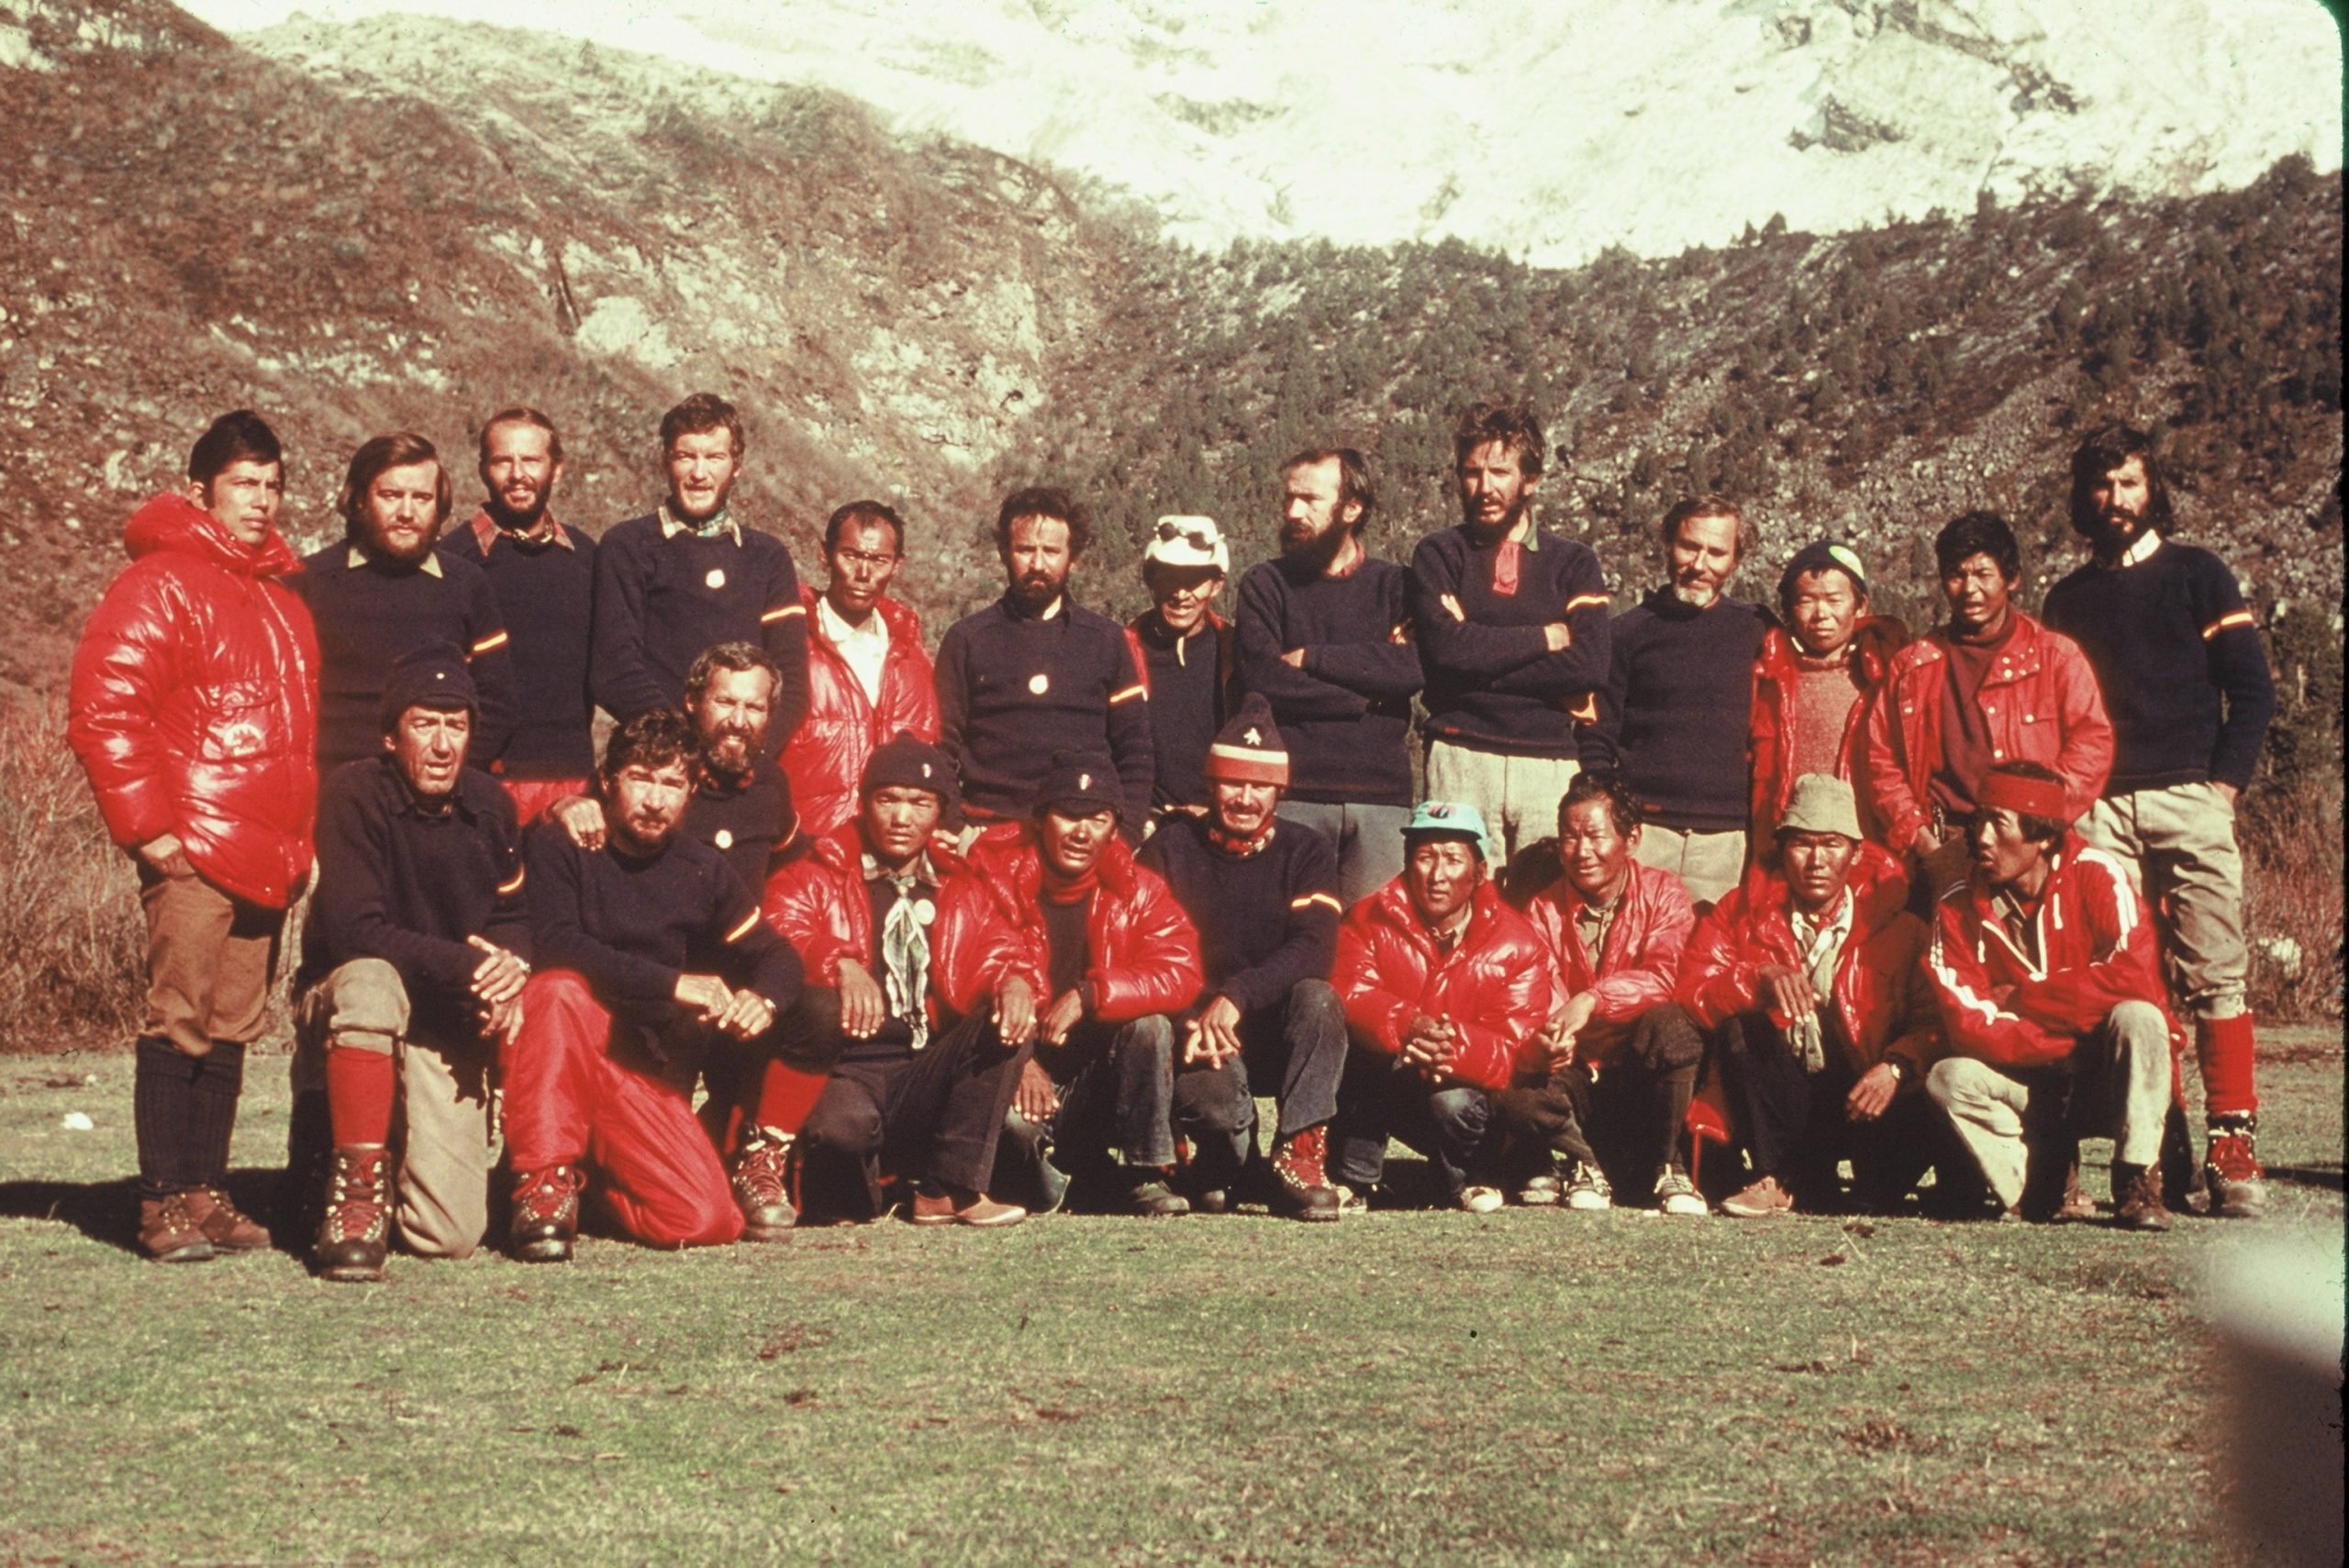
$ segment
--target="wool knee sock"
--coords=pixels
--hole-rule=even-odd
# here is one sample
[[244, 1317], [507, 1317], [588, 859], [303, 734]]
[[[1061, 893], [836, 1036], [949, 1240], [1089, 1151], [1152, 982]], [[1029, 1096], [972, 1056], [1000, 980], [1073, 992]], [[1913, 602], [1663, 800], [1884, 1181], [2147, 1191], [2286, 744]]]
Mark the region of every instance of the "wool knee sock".
[[327, 1049], [327, 1091], [334, 1147], [381, 1146], [388, 1142], [395, 1086], [395, 1059], [391, 1051], [337, 1044]]
[[195, 1117], [192, 1084], [199, 1063], [161, 1038], [140, 1037], [136, 1045], [134, 1089], [134, 1128], [138, 1154], [139, 1195], [155, 1199], [204, 1184], [200, 1162], [191, 1158], [190, 1132]]
[[797, 1135], [829, 1081], [829, 1073], [809, 1073], [774, 1061], [764, 1068], [751, 1120], [754, 1125], [785, 1134]]
[[189, 1159], [200, 1172], [194, 1184], [217, 1187], [226, 1181], [235, 1118], [241, 1091], [245, 1050], [241, 1042], [215, 1041], [211, 1052], [200, 1060], [191, 1085], [191, 1119], [188, 1142]]
[[2254, 1020], [2249, 1013], [2224, 1018], [2203, 1018], [2197, 1023], [2197, 1051], [2204, 1088], [2207, 1112], [2210, 1118], [2254, 1115], [2257, 1108], [2254, 1069], [2256, 1048]]

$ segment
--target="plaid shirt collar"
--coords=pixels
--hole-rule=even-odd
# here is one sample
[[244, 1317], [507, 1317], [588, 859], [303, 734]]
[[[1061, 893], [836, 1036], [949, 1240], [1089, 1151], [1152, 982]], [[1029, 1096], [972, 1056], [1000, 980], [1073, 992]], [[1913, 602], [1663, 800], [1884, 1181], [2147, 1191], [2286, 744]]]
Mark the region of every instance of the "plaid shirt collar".
[[568, 550], [576, 550], [573, 535], [549, 513], [542, 514], [539, 525], [525, 532], [514, 532], [500, 528], [484, 509], [476, 512], [469, 527], [482, 556], [486, 557], [500, 536], [521, 548], [532, 550], [551, 544]]
[[713, 538], [721, 533], [727, 535], [739, 549], [743, 542], [740, 525], [731, 517], [729, 510], [722, 510], [706, 522], [698, 525], [674, 515], [664, 501], [658, 509], [657, 515], [663, 539], [672, 539], [682, 534], [690, 534], [705, 538]]

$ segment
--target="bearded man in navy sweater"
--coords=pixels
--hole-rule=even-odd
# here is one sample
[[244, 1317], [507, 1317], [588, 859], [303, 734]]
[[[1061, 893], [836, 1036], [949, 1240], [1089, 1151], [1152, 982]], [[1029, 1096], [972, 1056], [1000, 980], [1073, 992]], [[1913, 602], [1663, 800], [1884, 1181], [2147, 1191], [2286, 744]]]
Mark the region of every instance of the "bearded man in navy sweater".
[[591, 682], [596, 701], [622, 722], [652, 708], [680, 706], [694, 659], [714, 644], [741, 639], [763, 646], [782, 673], [767, 735], [772, 755], [779, 752], [806, 712], [807, 698], [807, 610], [789, 550], [779, 537], [745, 527], [728, 506], [742, 467], [744, 443], [740, 419], [732, 404], [704, 392], [691, 396], [663, 415], [660, 435], [671, 493], [654, 513], [613, 526], [598, 548], [593, 614]]
[[1552, 829], [1559, 800], [1581, 765], [1576, 724], [1596, 717], [1595, 692], [1608, 679], [1609, 653], [1608, 595], [1598, 560], [1587, 546], [1537, 528], [1531, 506], [1545, 459], [1546, 439], [1529, 408], [1516, 403], [1478, 403], [1463, 414], [1453, 439], [1463, 522], [1420, 540], [1412, 561], [1410, 610], [1426, 674], [1427, 795], [1475, 806], [1486, 827], [1486, 863], [1497, 866]]
[[2044, 624], [2074, 639], [2094, 670], [2115, 735], [2114, 766], [2102, 795], [2075, 825], [2081, 840], [2118, 860], [2156, 912], [2172, 980], [2194, 1017], [2210, 1139], [2205, 1174], [2210, 1213], [2253, 1217], [2265, 1207], [2264, 1173], [2255, 1156], [2254, 1033], [2245, 1000], [2247, 958], [2243, 915], [2243, 870], [2235, 830], [2236, 803], [2252, 778], [2274, 706], [2270, 670], [2256, 622], [2230, 570], [2210, 551], [2164, 538], [2173, 515], [2163, 467], [2148, 433], [2118, 424], [2090, 433], [2072, 459], [2071, 525], [2088, 543], [2093, 558], [2057, 583], [2045, 599]]

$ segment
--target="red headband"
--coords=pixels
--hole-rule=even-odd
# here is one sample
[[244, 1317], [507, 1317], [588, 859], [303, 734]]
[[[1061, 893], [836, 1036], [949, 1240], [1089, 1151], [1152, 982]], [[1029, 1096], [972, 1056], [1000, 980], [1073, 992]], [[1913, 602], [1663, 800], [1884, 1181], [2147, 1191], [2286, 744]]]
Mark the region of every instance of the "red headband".
[[1983, 809], [2004, 808], [2019, 814], [2067, 824], [2069, 817], [2064, 787], [2060, 781], [2035, 779], [1994, 770], [1984, 777], [1976, 792], [1976, 804]]

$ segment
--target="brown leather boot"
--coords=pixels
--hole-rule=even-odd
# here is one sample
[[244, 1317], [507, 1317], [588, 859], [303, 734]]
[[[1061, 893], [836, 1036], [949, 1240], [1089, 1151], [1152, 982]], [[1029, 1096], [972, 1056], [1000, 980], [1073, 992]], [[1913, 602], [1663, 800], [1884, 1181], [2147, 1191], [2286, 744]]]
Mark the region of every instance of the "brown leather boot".
[[2170, 1230], [2173, 1221], [2163, 1196], [2160, 1174], [2157, 1168], [2114, 1164], [2112, 1173], [2116, 1212], [2113, 1222], [2121, 1229], [2158, 1232]]
[[579, 1195], [585, 1184], [584, 1173], [569, 1164], [555, 1164], [537, 1171], [516, 1173], [510, 1238], [517, 1257], [525, 1262], [569, 1262], [573, 1257], [577, 1230]]
[[383, 1280], [386, 1256], [392, 1196], [387, 1149], [380, 1145], [338, 1147], [332, 1154], [324, 1215], [315, 1244], [315, 1256], [321, 1276], [333, 1281], [373, 1283]]
[[788, 1191], [788, 1167], [794, 1139], [764, 1128], [748, 1129], [731, 1176], [731, 1191], [745, 1220], [743, 1240], [755, 1242], [785, 1240], [797, 1218]]
[[1309, 1222], [1334, 1222], [1340, 1218], [1340, 1195], [1329, 1183], [1326, 1174], [1327, 1125], [1317, 1125], [1279, 1140], [1272, 1154], [1271, 1206], [1275, 1212]]
[[184, 1191], [156, 1198], [141, 1198], [139, 1246], [151, 1261], [161, 1262], [187, 1262], [209, 1261], [217, 1255], [215, 1245], [205, 1233]]
[[236, 1207], [226, 1190], [217, 1187], [193, 1189], [184, 1194], [190, 1211], [197, 1217], [199, 1226], [217, 1251], [236, 1253], [266, 1250], [271, 1243], [268, 1229]]

